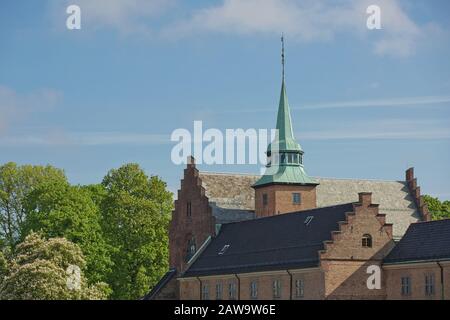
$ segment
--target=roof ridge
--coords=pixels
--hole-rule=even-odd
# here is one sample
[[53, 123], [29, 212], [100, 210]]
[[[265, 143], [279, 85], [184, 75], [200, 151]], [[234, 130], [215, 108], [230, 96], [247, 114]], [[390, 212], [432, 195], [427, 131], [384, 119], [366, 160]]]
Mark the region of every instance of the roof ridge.
[[309, 209], [303, 210], [284, 213], [268, 216], [264, 217], [260, 217], [253, 219], [241, 221], [236, 221], [227, 223], [226, 225], [232, 225], [237, 223], [241, 224], [244, 223], [248, 223], [256, 221], [260, 221], [266, 219], [276, 218], [288, 216], [288, 215], [301, 214], [309, 213], [310, 212], [328, 208], [339, 207], [346, 206], [354, 203], [356, 202], [347, 202], [349, 203], [338, 204], [327, 206], [320, 207]]
[[[368, 178], [348, 178], [332, 177], [316, 176], [312, 176], [312, 178], [319, 179], [340, 180], [364, 181], [370, 181], [391, 182], [395, 182], [404, 183], [407, 181], [403, 180], [384, 179]], [[243, 176], [256, 177], [260, 177], [263, 175], [252, 173], [245, 173], [233, 172], [215, 171], [207, 171], [199, 170], [200, 175], [201, 174], [212, 175], [230, 175]]]

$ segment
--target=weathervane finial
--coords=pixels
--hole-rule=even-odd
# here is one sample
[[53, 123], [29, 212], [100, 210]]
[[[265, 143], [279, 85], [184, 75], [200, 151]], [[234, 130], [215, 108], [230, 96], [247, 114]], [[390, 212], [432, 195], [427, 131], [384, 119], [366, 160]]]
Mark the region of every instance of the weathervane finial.
[[282, 78], [284, 81], [285, 75], [285, 62], [284, 45], [284, 35], [283, 32], [281, 36], [282, 50], [281, 56], [282, 60]]

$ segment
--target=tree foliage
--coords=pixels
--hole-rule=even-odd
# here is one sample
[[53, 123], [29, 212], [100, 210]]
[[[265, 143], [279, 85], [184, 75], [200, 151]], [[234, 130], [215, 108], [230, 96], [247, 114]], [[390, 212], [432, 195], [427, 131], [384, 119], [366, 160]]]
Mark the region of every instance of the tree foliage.
[[437, 198], [429, 196], [430, 195], [424, 195], [424, 200], [427, 205], [432, 217], [432, 220], [438, 220], [446, 218], [450, 218], [450, 201], [446, 200], [447, 201], [441, 201]]
[[68, 183], [63, 171], [50, 166], [33, 166], [29, 165], [19, 166], [11, 162], [0, 167], [0, 243], [3, 247], [7, 246], [12, 250], [23, 237], [21, 230], [22, 224], [26, 221], [27, 215], [24, 207], [25, 199], [29, 194], [42, 183], [51, 183], [68, 184]]
[[111, 251], [104, 238], [100, 223], [101, 219], [99, 208], [92, 199], [89, 191], [79, 187], [73, 186], [63, 183], [57, 183], [53, 182], [42, 184], [29, 193], [25, 205], [25, 209], [28, 218], [23, 225], [23, 234], [28, 234], [33, 231], [38, 231], [47, 238], [58, 237], [63, 237], [79, 245], [83, 251], [87, 264], [86, 274], [90, 282], [106, 281], [108, 274], [111, 270], [110, 250]]
[[[81, 249], [75, 244], [63, 238], [54, 238], [46, 240], [36, 233], [31, 233], [22, 243], [18, 245], [9, 263], [9, 267], [3, 280], [0, 284], [0, 299], [29, 300], [46, 300], [87, 299], [104, 299], [107, 295], [107, 285], [100, 283], [93, 285], [88, 285], [83, 273], [85, 266], [85, 261]], [[70, 273], [70, 268], [81, 272]]]
[[172, 204], [172, 194], [166, 190], [166, 184], [155, 176], [149, 178], [137, 164], [127, 164], [118, 169], [112, 170], [105, 176], [102, 183], [108, 193], [102, 203], [103, 223], [105, 234], [109, 242], [115, 249], [113, 256], [114, 268], [109, 282], [112, 286], [114, 299], [134, 299], [143, 296], [160, 278], [168, 268], [168, 225]]

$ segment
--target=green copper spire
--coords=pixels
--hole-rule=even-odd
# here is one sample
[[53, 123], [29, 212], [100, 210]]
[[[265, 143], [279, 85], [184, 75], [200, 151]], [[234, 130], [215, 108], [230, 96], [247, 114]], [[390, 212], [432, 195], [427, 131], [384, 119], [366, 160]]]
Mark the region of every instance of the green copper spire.
[[315, 180], [309, 177], [304, 170], [303, 161], [303, 151], [299, 143], [296, 142], [293, 132], [290, 110], [285, 86], [284, 71], [285, 60], [284, 55], [284, 39], [282, 36], [282, 83], [277, 118], [275, 138], [267, 149], [268, 162], [266, 172], [253, 186], [256, 187], [271, 184], [301, 184], [303, 185], [318, 184]]

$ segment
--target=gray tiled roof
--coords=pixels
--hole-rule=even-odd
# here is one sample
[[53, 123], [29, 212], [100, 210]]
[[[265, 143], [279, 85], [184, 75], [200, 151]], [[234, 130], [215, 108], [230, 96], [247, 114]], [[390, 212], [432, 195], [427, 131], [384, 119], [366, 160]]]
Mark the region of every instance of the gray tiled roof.
[[[317, 187], [317, 206], [321, 207], [358, 201], [358, 192], [372, 192], [373, 202], [380, 204], [380, 213], [386, 214], [387, 223], [394, 223], [393, 230], [394, 238], [399, 238], [404, 234], [410, 223], [420, 221], [420, 215], [414, 201], [409, 192], [406, 182], [402, 181], [369, 180], [359, 179], [348, 179], [316, 178], [320, 184]], [[213, 213], [221, 223], [251, 219], [251, 210], [254, 210], [254, 189], [250, 187], [260, 176], [256, 175], [206, 172], [199, 172], [202, 183], [210, 202], [214, 202]], [[229, 212], [229, 219], [225, 218]]]
[[450, 219], [416, 223], [410, 225], [404, 236], [384, 260], [385, 263], [395, 263], [430, 260], [450, 260]]

